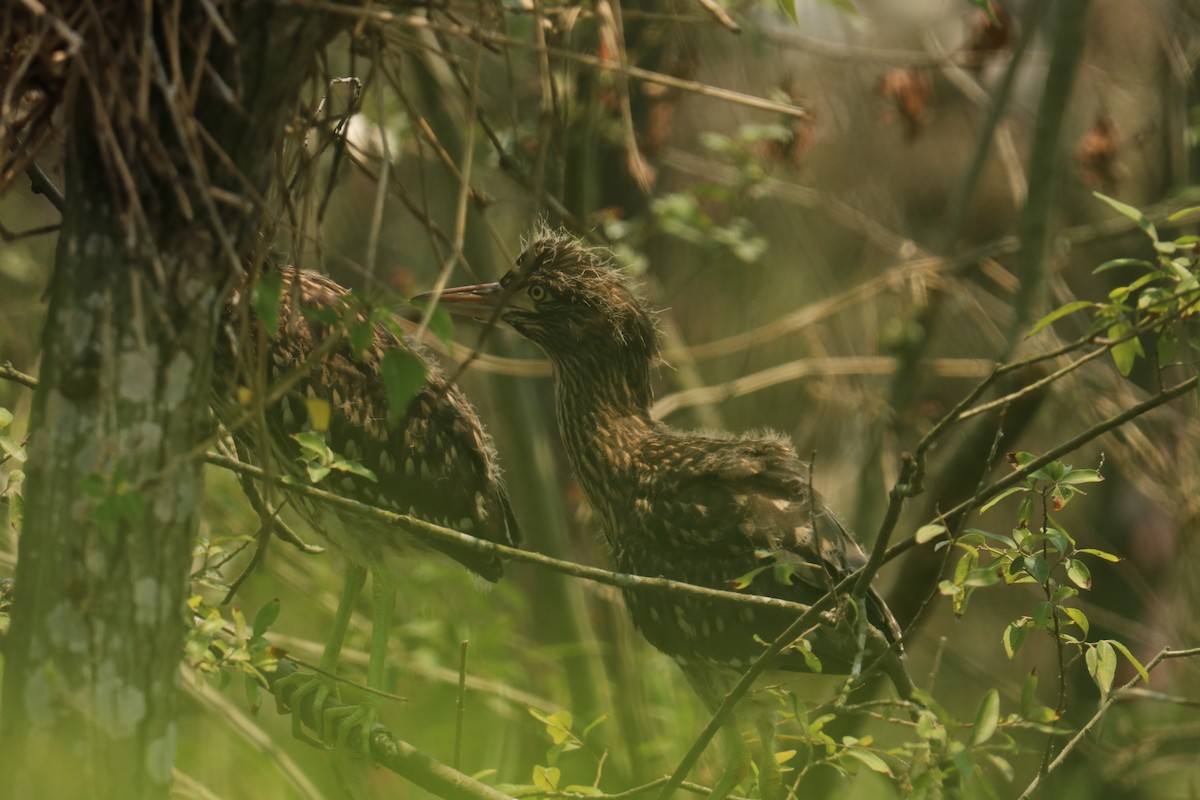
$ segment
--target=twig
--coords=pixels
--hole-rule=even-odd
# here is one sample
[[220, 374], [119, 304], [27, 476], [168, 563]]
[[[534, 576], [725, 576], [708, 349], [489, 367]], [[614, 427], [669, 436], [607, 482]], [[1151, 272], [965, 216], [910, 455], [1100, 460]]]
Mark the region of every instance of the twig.
[[452, 766], [456, 769], [460, 768], [461, 758], [465, 710], [466, 682], [466, 667], [469, 641], [464, 639], [460, 644], [460, 658], [457, 699], [456, 704], [456, 719], [454, 751]]
[[740, 33], [742, 28], [730, 17], [728, 13], [713, 0], [696, 0], [700, 5], [720, 24], [734, 33]]
[[0, 368], [0, 379], [7, 380], [24, 386], [30, 389], [36, 390], [38, 385], [37, 379], [18, 370], [13, 367], [10, 362], [5, 362]]
[[[1156, 394], [1137, 404], [1090, 427], [1006, 476], [993, 482], [974, 498], [964, 501], [941, 515], [949, 518], [977, 507], [980, 498], [989, 497], [1017, 483], [1046, 464], [1072, 451], [1103, 434], [1132, 420], [1194, 389], [1200, 381], [1200, 376], [1194, 376]], [[890, 561], [918, 544], [914, 536], [888, 548], [884, 561]], [[944, 534], [928, 541], [936, 542], [946, 538]]]
[[65, 199], [62, 193], [39, 166], [35, 163], [27, 166], [26, 173], [31, 183], [31, 188], [34, 193], [43, 195], [61, 215], [65, 210]]
[[[620, 72], [630, 77], [756, 109], [782, 114], [793, 118], [806, 119], [811, 115], [807, 109], [791, 104], [778, 102], [736, 91], [711, 86], [701, 82], [682, 79], [673, 76], [555, 47], [545, 47], [546, 54], [555, 58], [572, 61], [596, 68], [601, 72]], [[321, 0], [295, 0], [296, 5], [324, 11], [333, 14], [373, 20], [382, 24], [393, 24], [412, 28], [442, 30], [448, 33], [504, 46], [525, 49], [537, 49], [536, 44], [480, 28], [436, 22], [423, 17], [403, 15], [377, 8], [363, 9], [350, 7]]]
[[[536, 565], [561, 573], [624, 589], [635, 588], [689, 594], [706, 598], [786, 611], [794, 615], [829, 608], [829, 600], [812, 606], [769, 597], [709, 588], [667, 579], [613, 572], [558, 559], [534, 552], [498, 544], [430, 523], [420, 519], [383, 510], [314, 487], [291, 484], [274, 477], [273, 482], [282, 488], [325, 502], [331, 506], [351, 511], [369, 519], [400, 527], [419, 539], [470, 548], [514, 561]], [[206, 460], [209, 464], [260, 480], [264, 478], [263, 471], [259, 468], [216, 453], [207, 453]]]
[[[1034, 778], [1021, 794], [1019, 800], [1030, 798], [1040, 785], [1043, 779], [1062, 765], [1066, 758], [1084, 738], [1100, 721], [1110, 708], [1120, 697], [1122, 693], [1136, 686], [1141, 680], [1141, 674], [1135, 674], [1124, 686], [1109, 695], [1100, 705], [1094, 714], [1064, 746], [1056, 758], [1049, 765], [1044, 774], [1040, 774]], [[1145, 667], [1147, 673], [1155, 669], [1162, 661], [1177, 658], [1188, 658], [1200, 656], [1200, 647], [1181, 650], [1163, 648]]]

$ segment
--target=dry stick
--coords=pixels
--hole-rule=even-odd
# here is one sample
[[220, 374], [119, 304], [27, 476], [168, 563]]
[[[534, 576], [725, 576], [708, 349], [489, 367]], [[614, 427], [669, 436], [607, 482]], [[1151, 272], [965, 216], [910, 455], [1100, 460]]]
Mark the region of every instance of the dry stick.
[[[459, 193], [456, 206], [454, 234], [452, 241], [452, 251], [445, 259], [433, 289], [434, 297], [424, 310], [415, 337], [420, 341], [437, 307], [441, 293], [445, 288], [454, 266], [462, 260], [466, 235], [467, 215], [470, 200], [476, 195], [471, 183], [474, 160], [476, 126], [468, 124], [463, 147], [463, 160], [461, 169], [454, 170], [460, 182]], [[481, 45], [475, 48], [468, 102], [471, 111], [478, 107], [478, 98], [480, 71], [483, 49]]]
[[465, 710], [466, 678], [466, 670], [468, 647], [469, 641], [464, 639], [460, 644], [460, 662], [457, 701], [456, 702], [456, 722], [454, 752], [452, 766], [456, 769], [460, 769]]
[[[1025, 800], [1033, 795], [1045, 777], [1062, 765], [1066, 758], [1083, 739], [1100, 721], [1110, 708], [1125, 692], [1136, 686], [1142, 679], [1140, 673], [1134, 675], [1124, 686], [1109, 695], [1100, 705], [1095, 713], [1064, 746], [1056, 758], [1049, 764], [1047, 768], [1034, 778], [1021, 794], [1018, 800]], [[1147, 674], [1164, 660], [1178, 658], [1188, 658], [1200, 656], [1200, 647], [1181, 650], [1163, 648], [1145, 667]]]
[[26, 169], [26, 173], [31, 183], [31, 189], [34, 194], [41, 194], [48, 200], [61, 215], [65, 208], [65, 199], [61, 192], [37, 164], [32, 162]]
[[[807, 109], [790, 104], [778, 102], [732, 90], [722, 89], [701, 82], [682, 79], [665, 74], [618, 63], [598, 57], [578, 53], [560, 48], [544, 47], [545, 54], [553, 57], [595, 67], [602, 72], [619, 72], [633, 78], [749, 107], [807, 120], [811, 115]], [[319, 10], [334, 14], [372, 20], [382, 24], [393, 24], [410, 28], [442, 30], [448, 33], [504, 46], [525, 49], [538, 49], [536, 44], [520, 39], [474, 27], [440, 23], [421, 17], [402, 15], [379, 9], [359, 9], [321, 0], [295, 0], [296, 5]]]
[[734, 33], [740, 33], [742, 28], [733, 20], [727, 12], [723, 9], [713, 0], [697, 0], [698, 3], [720, 24]]
[[[484, 540], [413, 517], [383, 510], [313, 487], [289, 483], [276, 477], [273, 482], [291, 491], [325, 502], [330, 506], [354, 512], [366, 518], [401, 527], [418, 539], [463, 547], [499, 556], [513, 561], [532, 564], [565, 574], [620, 588], [635, 588], [680, 593], [800, 614], [810, 611], [814, 606], [769, 597], [709, 588], [666, 579], [614, 572], [558, 559], [531, 551], [511, 547]], [[260, 480], [264, 479], [263, 471], [259, 468], [216, 453], [207, 453], [206, 463]]]

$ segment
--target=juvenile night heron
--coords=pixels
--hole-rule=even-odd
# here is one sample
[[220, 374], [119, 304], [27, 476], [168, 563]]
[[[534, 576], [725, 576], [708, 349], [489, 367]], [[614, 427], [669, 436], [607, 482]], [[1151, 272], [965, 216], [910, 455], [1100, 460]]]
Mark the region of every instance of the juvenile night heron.
[[[276, 474], [307, 480], [295, 434], [315, 431], [336, 455], [367, 467], [375, 479], [355, 471], [332, 471], [319, 485], [344, 497], [441, 525], [493, 542], [517, 547], [520, 536], [496, 460], [493, 445], [474, 408], [414, 341], [402, 340], [382, 322], [369, 323], [369, 339], [358, 353], [346, 335], [347, 324], [364, 323], [363, 315], [349, 304], [347, 290], [317, 273], [277, 266], [282, 283], [276, 335], [270, 338], [249, 308], [241, 314], [238, 296], [230, 304], [217, 361], [219, 407], [234, 408], [230, 395], [240, 390], [244, 406], [253, 399], [256, 386], [268, 392], [280, 381], [294, 381], [284, 394], [262, 410], [266, 425], [245, 424], [233, 432], [239, 451]], [[427, 546], [398, 527], [383, 524], [294, 495], [290, 499], [319, 533], [344, 557], [345, 583], [321, 662], [322, 671], [334, 672], [352, 612], [369, 570], [372, 576], [374, 602], [367, 686], [383, 689], [387, 644], [400, 565], [409, 550]], [[398, 420], [389, 424], [388, 399], [382, 371], [386, 352], [401, 347], [425, 363], [425, 382]], [[456, 544], [432, 546], [491, 583], [502, 577], [503, 565], [496, 555]], [[316, 709], [329, 685], [315, 680], [291, 694], [293, 711], [304, 694], [317, 693]], [[351, 718], [355, 724], [369, 722], [373, 711]], [[333, 724], [323, 720], [323, 737], [331, 738]], [[339, 739], [346, 735], [347, 726], [339, 723]], [[299, 732], [299, 714], [293, 714], [293, 724]]]
[[[753, 582], [752, 591], [810, 605], [866, 559], [848, 528], [816, 498], [791, 442], [778, 433], [738, 437], [678, 431], [651, 418], [651, 368], [659, 354], [653, 319], [603, 250], [587, 248], [570, 236], [542, 230], [500, 282], [444, 290], [439, 300], [448, 311], [484, 319], [500, 319], [544, 349], [553, 365], [559, 428], [573, 470], [601, 522], [619, 571], [646, 576], [659, 576], [712, 588], [730, 589], [736, 580], [768, 564], [789, 564], [790, 582], [773, 581], [771, 568]], [[652, 645], [677, 661], [703, 700], [714, 709], [753, 659], [795, 619], [790, 613], [693, 596], [626, 588], [623, 593], [634, 624]], [[824, 673], [848, 674], [864, 656], [851, 623], [820, 626], [808, 639]], [[895, 641], [900, 633], [883, 599], [872, 590], [865, 599], [866, 620], [878, 632], [873, 641]], [[772, 666], [787, 671], [810, 671], [802, 651], [790, 648]]]

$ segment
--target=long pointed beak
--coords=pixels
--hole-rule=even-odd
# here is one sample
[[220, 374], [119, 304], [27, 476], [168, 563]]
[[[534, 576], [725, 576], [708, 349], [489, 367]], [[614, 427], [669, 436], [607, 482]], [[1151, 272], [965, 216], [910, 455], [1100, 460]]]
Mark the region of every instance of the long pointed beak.
[[438, 296], [438, 303], [450, 313], [463, 316], [468, 316], [483, 321], [494, 319], [505, 304], [506, 294], [499, 283], [489, 283], [456, 287], [443, 290], [439, 295], [435, 292], [429, 292], [414, 296], [413, 301], [431, 301]]

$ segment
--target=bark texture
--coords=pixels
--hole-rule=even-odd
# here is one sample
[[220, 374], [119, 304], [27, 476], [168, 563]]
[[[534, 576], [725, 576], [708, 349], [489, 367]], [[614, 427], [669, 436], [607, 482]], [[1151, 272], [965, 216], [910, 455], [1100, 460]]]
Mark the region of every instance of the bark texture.
[[[324, 43], [338, 28], [327, 16], [261, 3], [219, 4], [230, 26], [222, 32], [200, 4], [151, 3], [121, 4], [128, 13], [75, 18], [82, 41], [77, 89], [63, 104], [70, 120], [66, 133], [66, 206], [49, 293], [50, 304], [30, 437], [25, 524], [19, 547], [16, 596], [6, 648], [0, 740], [0, 768], [6, 797], [163, 798], [169, 790], [176, 735], [174, 719], [188, 574], [201, 493], [202, 446], [207, 436], [212, 348], [224, 293], [259, 236], [265, 209], [254, 199], [267, 197], [284, 131]], [[124, 154], [125, 170], [114, 167], [113, 148]], [[123, 108], [127, 127], [114, 128]]]

